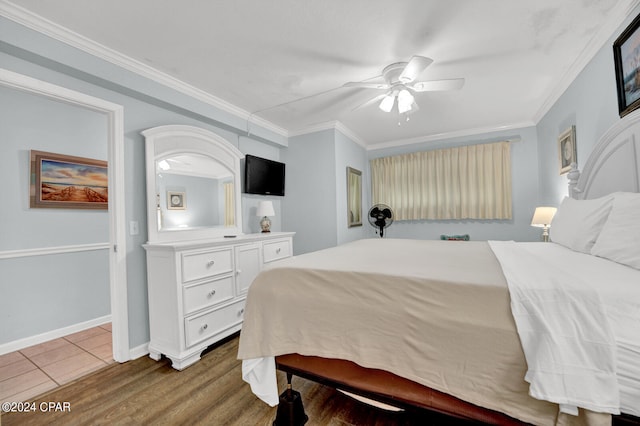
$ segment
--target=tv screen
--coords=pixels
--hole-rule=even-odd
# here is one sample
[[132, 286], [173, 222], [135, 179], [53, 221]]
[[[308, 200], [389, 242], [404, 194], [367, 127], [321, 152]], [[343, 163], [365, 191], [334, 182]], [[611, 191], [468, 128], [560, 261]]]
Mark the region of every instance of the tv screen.
[[285, 182], [285, 164], [283, 163], [254, 156], [250, 155], [245, 155], [245, 193], [267, 195], [271, 195], [284, 196]]

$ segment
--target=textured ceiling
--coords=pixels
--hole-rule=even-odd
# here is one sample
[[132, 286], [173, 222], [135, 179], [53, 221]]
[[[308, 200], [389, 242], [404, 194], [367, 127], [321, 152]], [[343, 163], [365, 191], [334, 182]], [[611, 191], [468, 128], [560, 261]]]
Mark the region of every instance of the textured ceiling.
[[[329, 122], [339, 121], [368, 145], [395, 143], [503, 129], [534, 124], [603, 43], [613, 34], [637, 0], [550, 0], [530, 1], [478, 0], [352, 0], [346, 1], [268, 0], [199, 1], [195, 0], [16, 0], [11, 2], [129, 57], [139, 61], [294, 133]], [[377, 81], [385, 65], [409, 60], [413, 55], [428, 56], [435, 61], [420, 75], [421, 80], [463, 78], [467, 81], [460, 91], [417, 93], [416, 100], [421, 109], [399, 125], [398, 114], [381, 112], [375, 104], [353, 110], [381, 92], [341, 86], [348, 81]]]

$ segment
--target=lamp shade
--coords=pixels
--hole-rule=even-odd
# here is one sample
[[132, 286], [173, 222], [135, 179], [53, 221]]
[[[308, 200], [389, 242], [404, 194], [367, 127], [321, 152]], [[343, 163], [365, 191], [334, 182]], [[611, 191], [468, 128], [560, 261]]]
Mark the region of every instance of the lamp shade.
[[558, 208], [552, 207], [536, 207], [531, 223], [531, 226], [538, 227], [545, 227], [550, 225], [553, 218]]
[[414, 98], [408, 90], [404, 89], [398, 93], [398, 112], [401, 114], [409, 111], [412, 109], [412, 105], [414, 101]]
[[383, 99], [379, 105], [379, 107], [382, 111], [386, 112], [390, 112], [392, 109], [395, 103], [395, 97], [392, 95], [386, 95]]
[[274, 210], [273, 203], [270, 201], [261, 201], [257, 209], [256, 216], [260, 217], [269, 216], [275, 216], [275, 212]]

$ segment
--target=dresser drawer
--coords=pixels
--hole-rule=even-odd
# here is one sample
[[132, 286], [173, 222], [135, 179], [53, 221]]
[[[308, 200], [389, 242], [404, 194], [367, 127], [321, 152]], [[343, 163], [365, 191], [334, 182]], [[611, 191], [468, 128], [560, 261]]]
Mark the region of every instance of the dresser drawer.
[[243, 319], [245, 299], [233, 304], [185, 319], [185, 332], [186, 346], [189, 347], [216, 335], [242, 322]]
[[211, 281], [207, 281], [203, 283], [189, 285], [184, 287], [183, 292], [183, 304], [185, 314], [189, 314], [204, 308], [209, 307], [233, 298], [233, 278], [228, 276]]
[[263, 245], [263, 258], [265, 263], [285, 258], [290, 257], [292, 252], [291, 247], [291, 241], [287, 239], [288, 240], [281, 240], [270, 242], [265, 242]]
[[186, 253], [182, 255], [182, 276], [183, 282], [187, 282], [202, 278], [232, 272], [232, 248], [228, 249], [224, 249], [211, 251], [190, 253]]

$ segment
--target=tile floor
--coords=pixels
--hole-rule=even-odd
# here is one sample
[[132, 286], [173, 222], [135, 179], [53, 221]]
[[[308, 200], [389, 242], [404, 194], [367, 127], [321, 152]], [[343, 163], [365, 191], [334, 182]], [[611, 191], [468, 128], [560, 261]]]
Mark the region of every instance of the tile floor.
[[112, 356], [112, 341], [111, 324], [105, 324], [96, 327], [0, 356], [0, 401], [26, 401], [58, 386], [62, 385], [114, 362]]

